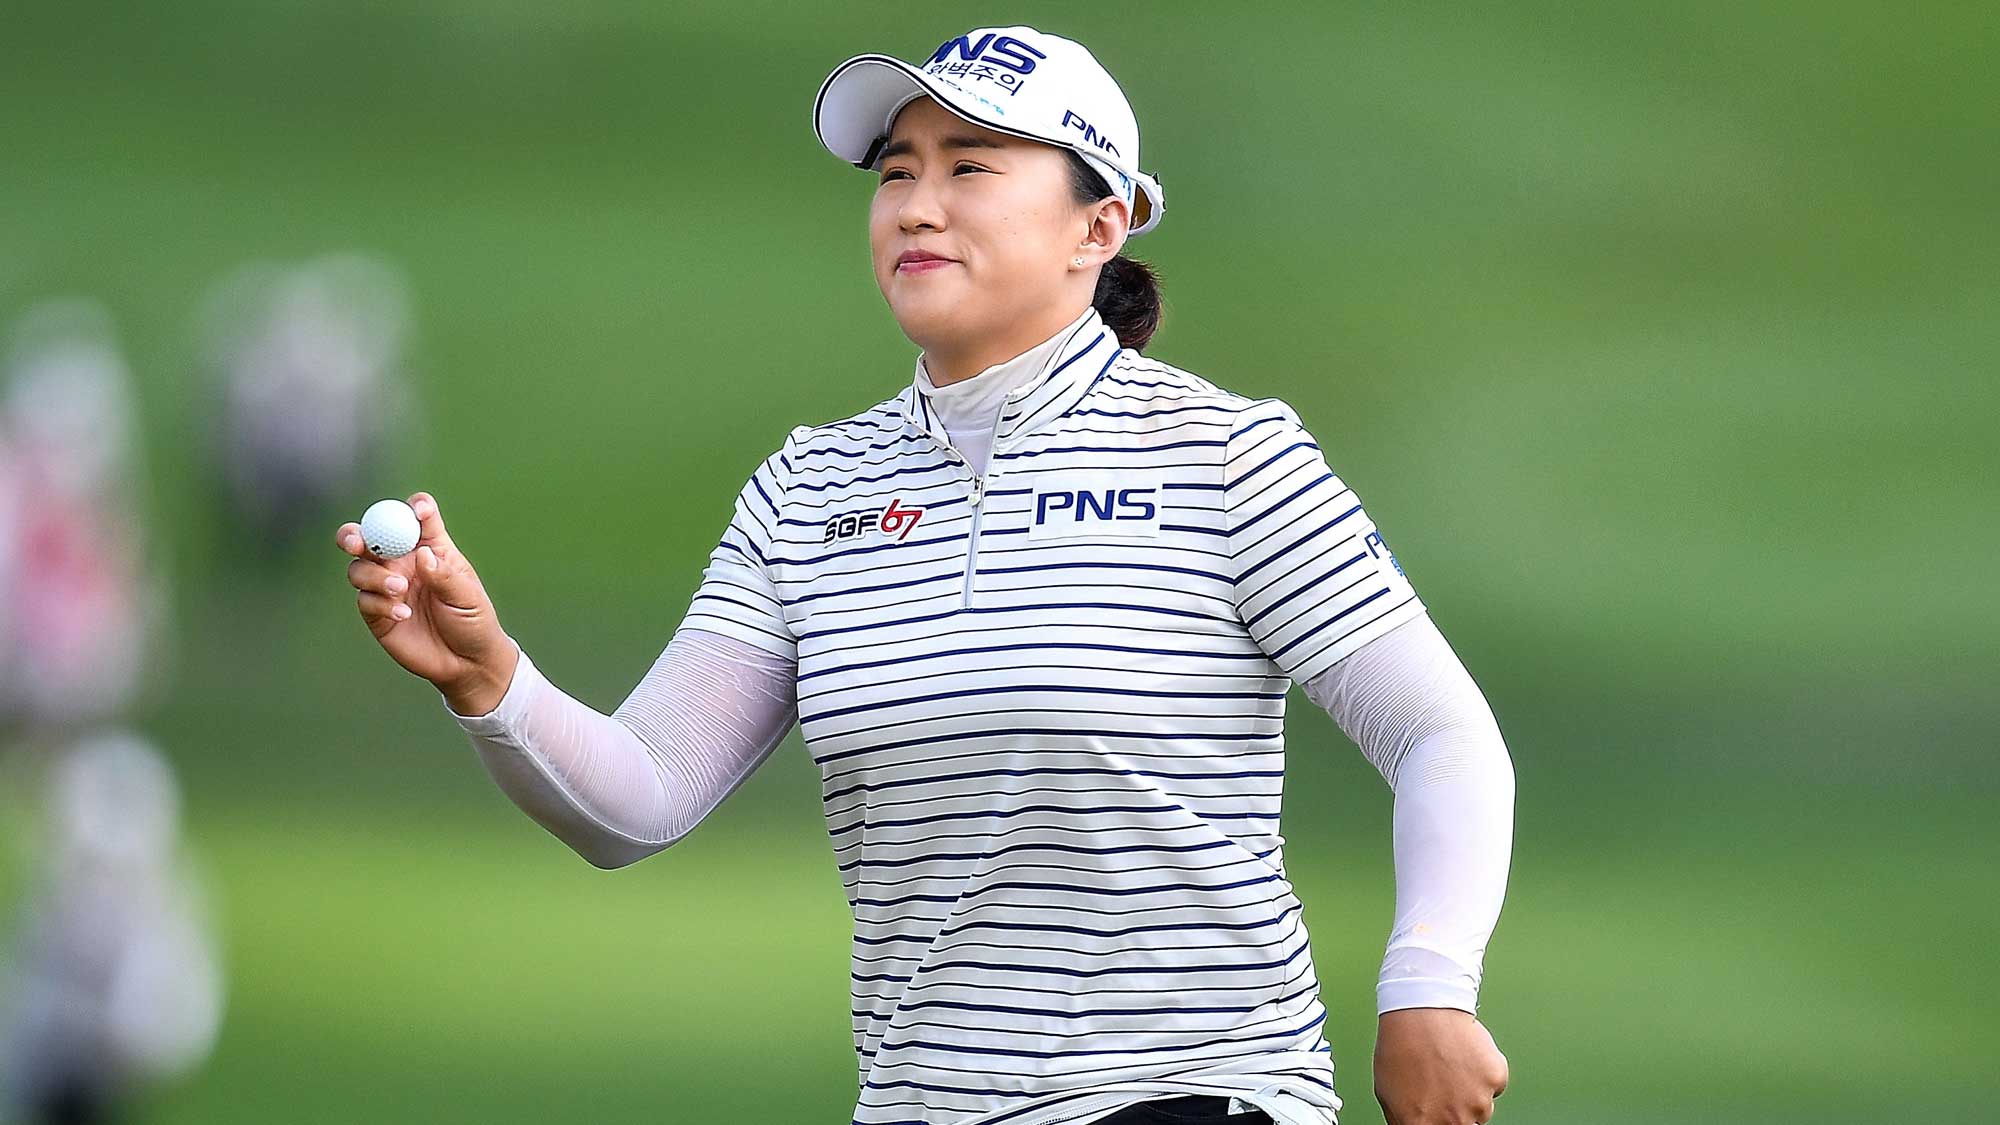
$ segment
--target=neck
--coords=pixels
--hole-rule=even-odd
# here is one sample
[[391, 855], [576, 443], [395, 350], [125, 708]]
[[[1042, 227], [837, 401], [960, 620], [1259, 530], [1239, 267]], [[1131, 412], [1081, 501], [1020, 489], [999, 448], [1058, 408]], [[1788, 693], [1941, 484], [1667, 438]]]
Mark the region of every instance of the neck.
[[941, 388], [974, 376], [990, 367], [1004, 362], [1047, 340], [1067, 324], [1082, 315], [1086, 302], [1072, 307], [1051, 309], [1038, 318], [1020, 320], [1007, 326], [1003, 332], [975, 339], [944, 341], [923, 345], [923, 361], [933, 386]]

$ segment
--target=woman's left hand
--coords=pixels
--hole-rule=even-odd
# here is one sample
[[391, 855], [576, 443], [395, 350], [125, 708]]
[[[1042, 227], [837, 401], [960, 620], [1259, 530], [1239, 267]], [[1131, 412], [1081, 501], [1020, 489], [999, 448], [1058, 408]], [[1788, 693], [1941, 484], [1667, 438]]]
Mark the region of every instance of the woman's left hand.
[[1471, 1013], [1449, 1008], [1413, 1008], [1381, 1013], [1374, 1059], [1375, 1092], [1388, 1125], [1482, 1125], [1493, 1116], [1495, 1100], [1509, 1083], [1507, 1061], [1481, 1023]]

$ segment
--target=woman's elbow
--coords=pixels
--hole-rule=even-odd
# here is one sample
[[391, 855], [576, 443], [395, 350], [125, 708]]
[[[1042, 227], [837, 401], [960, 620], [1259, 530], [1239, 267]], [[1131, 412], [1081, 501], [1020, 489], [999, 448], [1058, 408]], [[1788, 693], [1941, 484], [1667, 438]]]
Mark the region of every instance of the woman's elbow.
[[672, 846], [678, 839], [657, 843], [649, 843], [597, 832], [583, 834], [576, 838], [565, 838], [565, 842], [588, 863], [601, 870], [616, 870], [633, 864]]
[[527, 795], [535, 799], [517, 799], [516, 803], [544, 830], [598, 869], [611, 870], [627, 866], [669, 847], [686, 834], [680, 833], [649, 839], [618, 827], [564, 795], [561, 801], [542, 800], [540, 790]]

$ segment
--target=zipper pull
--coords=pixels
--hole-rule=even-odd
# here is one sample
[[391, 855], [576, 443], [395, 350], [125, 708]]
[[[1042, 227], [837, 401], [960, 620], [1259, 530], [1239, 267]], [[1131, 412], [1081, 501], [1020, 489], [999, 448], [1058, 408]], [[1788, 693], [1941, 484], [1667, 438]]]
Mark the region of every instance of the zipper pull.
[[971, 503], [976, 506], [980, 503], [983, 497], [983, 478], [975, 476], [972, 482], [973, 488], [972, 492]]

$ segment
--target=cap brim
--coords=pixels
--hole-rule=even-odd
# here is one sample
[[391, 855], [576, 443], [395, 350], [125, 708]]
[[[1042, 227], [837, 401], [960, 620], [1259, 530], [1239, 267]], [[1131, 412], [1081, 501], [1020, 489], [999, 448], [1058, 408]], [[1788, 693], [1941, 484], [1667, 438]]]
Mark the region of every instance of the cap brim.
[[[1008, 126], [977, 110], [978, 97], [941, 78], [929, 75], [899, 58], [880, 54], [862, 54], [846, 60], [827, 76], [814, 100], [814, 129], [822, 144], [836, 156], [862, 170], [872, 167], [897, 112], [916, 97], [928, 95], [959, 117], [993, 130], [1062, 147], [1048, 138]], [[1156, 226], [1164, 208], [1161, 190], [1153, 177], [1137, 172], [1131, 173], [1138, 187], [1129, 234], [1143, 233]]]
[[823, 145], [833, 154], [861, 169], [873, 164], [875, 142], [887, 133], [895, 113], [911, 100], [928, 93], [957, 114], [984, 126], [992, 123], [956, 104], [951, 92], [914, 67], [892, 56], [870, 54], [857, 56], [839, 65], [824, 81], [815, 100], [814, 127]]

